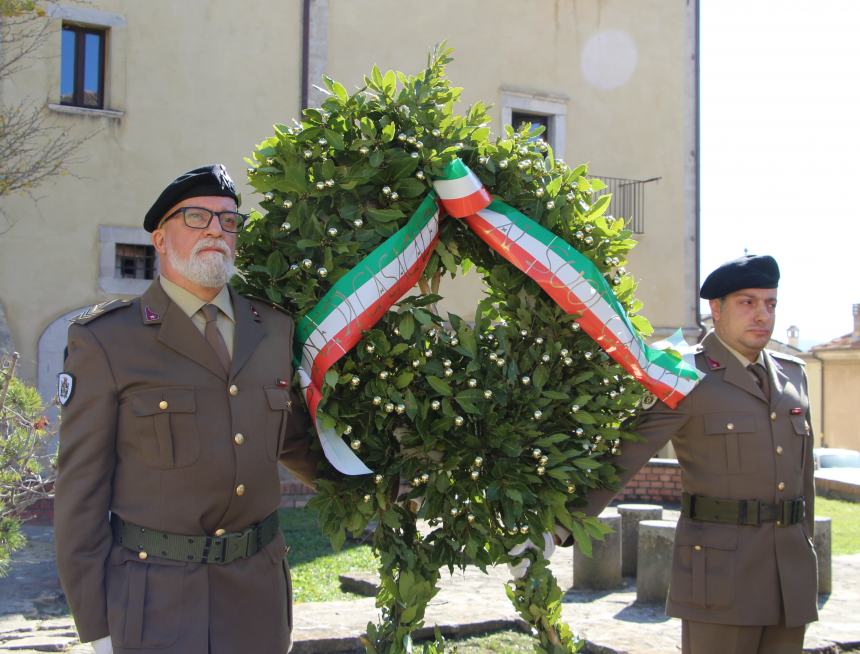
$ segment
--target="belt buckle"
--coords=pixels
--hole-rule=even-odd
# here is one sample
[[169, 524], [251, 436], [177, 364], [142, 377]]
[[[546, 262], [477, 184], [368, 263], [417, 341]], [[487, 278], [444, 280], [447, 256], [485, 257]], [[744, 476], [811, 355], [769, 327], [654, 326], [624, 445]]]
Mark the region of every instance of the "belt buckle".
[[751, 526], [759, 526], [761, 523], [761, 503], [757, 500], [744, 500], [744, 506], [747, 507], [746, 512], [746, 517], [750, 517], [751, 521], [745, 521], [743, 524]]

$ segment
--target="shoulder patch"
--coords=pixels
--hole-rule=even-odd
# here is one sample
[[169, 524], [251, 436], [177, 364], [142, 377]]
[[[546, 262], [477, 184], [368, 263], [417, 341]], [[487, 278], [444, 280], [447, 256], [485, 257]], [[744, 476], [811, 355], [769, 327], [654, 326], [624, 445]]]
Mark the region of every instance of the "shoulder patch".
[[58, 374], [58, 379], [57, 398], [61, 406], [66, 407], [73, 396], [75, 379], [73, 375], [69, 373], [63, 372]]
[[70, 321], [80, 325], [86, 324], [103, 315], [114, 310], [130, 306], [132, 300], [120, 299], [115, 299], [94, 305], [83, 312]]
[[652, 408], [657, 404], [658, 400], [656, 395], [650, 391], [646, 390], [643, 395], [641, 401], [641, 408], [644, 410], [648, 410]]
[[807, 364], [804, 360], [789, 354], [771, 350], [767, 350], [768, 353], [775, 358], [787, 361], [789, 361], [801, 366], [805, 366]]

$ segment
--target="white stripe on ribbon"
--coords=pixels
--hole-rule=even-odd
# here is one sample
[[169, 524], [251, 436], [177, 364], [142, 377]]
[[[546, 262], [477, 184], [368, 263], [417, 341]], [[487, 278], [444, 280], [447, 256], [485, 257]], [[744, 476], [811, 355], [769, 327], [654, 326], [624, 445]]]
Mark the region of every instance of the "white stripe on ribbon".
[[[498, 231], [506, 234], [508, 239], [527, 251], [557, 277], [616, 337], [620, 342], [624, 344], [643, 370], [649, 377], [686, 395], [695, 387], [696, 381], [675, 376], [663, 368], [648, 361], [638, 339], [634, 335], [614, 310], [591, 285], [586, 278], [577, 271], [575, 267], [558, 255], [546, 244], [523, 231], [505, 215], [485, 208], [477, 213]], [[560, 237], [554, 236], [553, 241]]]
[[435, 180], [433, 183], [434, 189], [438, 195], [442, 200], [452, 200], [465, 198], [483, 188], [483, 184], [469, 168], [467, 175], [455, 179], [445, 180]]
[[432, 243], [438, 232], [439, 226], [438, 210], [416, 236], [414, 240], [406, 246], [402, 252], [346, 298], [317, 325], [307, 339], [303, 348], [301, 368], [306, 371], [309, 385], [314, 360], [321, 350], [325, 346], [348, 325], [355, 320], [396, 284], [400, 279], [419, 259]]

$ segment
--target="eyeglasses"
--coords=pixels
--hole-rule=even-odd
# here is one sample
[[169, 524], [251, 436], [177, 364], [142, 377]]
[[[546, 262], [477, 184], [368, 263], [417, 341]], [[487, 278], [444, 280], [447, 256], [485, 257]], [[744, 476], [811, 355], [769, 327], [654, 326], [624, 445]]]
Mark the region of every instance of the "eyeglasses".
[[223, 231], [231, 233], [239, 232], [242, 228], [249, 215], [233, 211], [226, 211], [216, 212], [205, 208], [189, 206], [180, 208], [168, 216], [162, 221], [162, 225], [175, 216], [182, 214], [185, 225], [190, 228], [195, 229], [206, 229], [210, 224], [214, 216], [217, 216], [221, 227]]

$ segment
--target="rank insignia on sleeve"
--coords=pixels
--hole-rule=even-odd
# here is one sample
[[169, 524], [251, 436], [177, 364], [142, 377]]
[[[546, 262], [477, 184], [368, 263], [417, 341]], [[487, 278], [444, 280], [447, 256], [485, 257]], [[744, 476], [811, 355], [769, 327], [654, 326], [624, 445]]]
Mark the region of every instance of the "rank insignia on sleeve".
[[58, 373], [58, 384], [57, 395], [60, 405], [64, 407], [67, 406], [74, 392], [74, 376], [69, 373]]
[[643, 395], [641, 401], [641, 408], [646, 410], [650, 409], [655, 406], [658, 400], [657, 396], [653, 393], [646, 390]]

